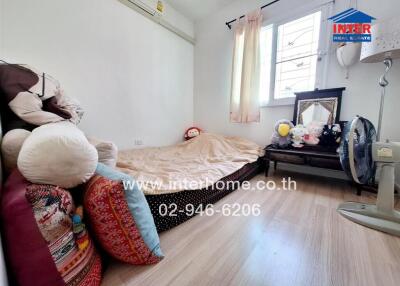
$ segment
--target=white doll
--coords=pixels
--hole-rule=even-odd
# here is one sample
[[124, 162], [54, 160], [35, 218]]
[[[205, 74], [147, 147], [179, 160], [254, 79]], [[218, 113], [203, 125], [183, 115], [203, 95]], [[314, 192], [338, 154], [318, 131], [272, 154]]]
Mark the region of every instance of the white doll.
[[300, 148], [304, 146], [303, 144], [304, 142], [304, 136], [309, 133], [308, 132], [307, 128], [300, 124], [299, 124], [290, 130], [290, 132], [292, 140], [292, 146], [296, 148]]

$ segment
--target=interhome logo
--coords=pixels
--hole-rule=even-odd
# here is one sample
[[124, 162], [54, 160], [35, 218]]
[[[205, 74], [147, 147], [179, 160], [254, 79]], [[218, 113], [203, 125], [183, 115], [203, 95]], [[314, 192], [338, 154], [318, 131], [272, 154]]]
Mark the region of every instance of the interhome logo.
[[371, 42], [371, 24], [372, 20], [376, 20], [375, 18], [355, 9], [351, 8], [328, 19], [333, 21], [333, 42]]

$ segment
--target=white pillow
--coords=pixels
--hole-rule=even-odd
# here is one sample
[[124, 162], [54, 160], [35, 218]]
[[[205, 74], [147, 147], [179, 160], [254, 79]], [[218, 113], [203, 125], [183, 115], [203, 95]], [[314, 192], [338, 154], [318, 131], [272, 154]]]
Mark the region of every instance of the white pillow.
[[6, 173], [10, 173], [13, 169], [17, 167], [17, 161], [19, 153], [24, 142], [31, 134], [31, 132], [27, 130], [23, 129], [13, 129], [6, 133], [3, 138], [1, 144], [1, 149], [3, 160], [4, 165]]
[[72, 188], [89, 180], [94, 173], [98, 162], [98, 155], [96, 150], [88, 141], [84, 135], [73, 123], [67, 122], [59, 122], [44, 125], [34, 129], [31, 135], [24, 143], [20, 152], [18, 159], [18, 167], [23, 176], [32, 183], [57, 185], [63, 188]]
[[88, 141], [95, 147], [98, 153], [99, 161], [99, 162], [104, 164], [112, 168], [116, 167], [118, 153], [118, 149], [116, 145], [113, 142], [103, 141], [100, 140], [95, 138], [87, 137]]

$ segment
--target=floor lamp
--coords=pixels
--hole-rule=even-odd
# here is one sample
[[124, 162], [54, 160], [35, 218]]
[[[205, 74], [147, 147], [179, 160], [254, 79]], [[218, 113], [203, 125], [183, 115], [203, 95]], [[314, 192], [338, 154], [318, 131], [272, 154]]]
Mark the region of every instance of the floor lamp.
[[[400, 236], [400, 212], [394, 209], [395, 165], [400, 162], [400, 143], [386, 141], [386, 143], [380, 142], [381, 136], [383, 112], [384, 112], [385, 88], [389, 83], [386, 78], [386, 76], [392, 65], [392, 60], [400, 57], [400, 17], [376, 24], [372, 28], [372, 42], [362, 43], [361, 62], [368, 63], [372, 63], [383, 62], [385, 66], [385, 71], [379, 80], [379, 84], [382, 88], [380, 103], [379, 117], [377, 137], [378, 142], [372, 144], [371, 151], [374, 155], [371, 155], [374, 161], [378, 163], [381, 168], [381, 172], [376, 205], [352, 202], [343, 203], [339, 206], [338, 211], [347, 218], [357, 223], [379, 230]], [[378, 153], [383, 150], [389, 151], [385, 153]], [[370, 156], [366, 154], [363, 156]]]
[[386, 90], [385, 89], [389, 83], [386, 78], [386, 76], [392, 66], [392, 60], [395, 59], [400, 58], [400, 18], [392, 18], [392, 19], [378, 23], [372, 26], [371, 32], [372, 36], [372, 42], [364, 42], [362, 45], [360, 60], [364, 63], [374, 63], [383, 62], [385, 66], [385, 71], [379, 80], [379, 84], [382, 88], [380, 102], [379, 117], [377, 135], [377, 140], [380, 141], [381, 137], [382, 123]]

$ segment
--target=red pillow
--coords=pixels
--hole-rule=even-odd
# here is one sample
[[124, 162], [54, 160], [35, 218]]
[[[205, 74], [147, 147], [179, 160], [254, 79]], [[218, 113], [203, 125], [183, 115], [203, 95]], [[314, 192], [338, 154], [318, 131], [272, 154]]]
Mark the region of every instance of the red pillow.
[[143, 194], [139, 189], [131, 190], [125, 190], [122, 181], [124, 178], [131, 179], [130, 177], [99, 163], [96, 173], [86, 185], [86, 189], [84, 199], [84, 205], [87, 212], [91, 227], [102, 248], [115, 258], [124, 262], [132, 264], [151, 264], [159, 262], [164, 257], [161, 251], [159, 240], [151, 213], [146, 200]]
[[[74, 213], [74, 206], [69, 192], [56, 186], [31, 184], [23, 178], [19, 171], [15, 170], [8, 178], [3, 191], [1, 205], [1, 213], [5, 250], [12, 278], [17, 285], [47, 285], [51, 286], [66, 285], [92, 286], [100, 285], [101, 277], [101, 261], [90, 239], [84, 231], [74, 233], [74, 229], [71, 217]], [[82, 238], [86, 239], [84, 246], [78, 245]], [[79, 230], [85, 230], [81, 223]]]

